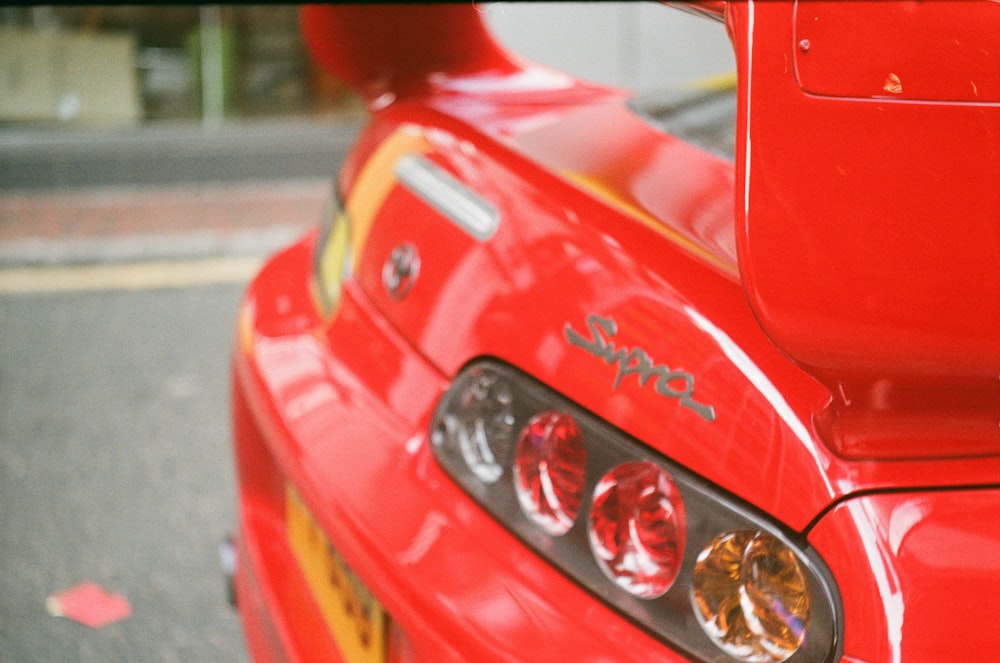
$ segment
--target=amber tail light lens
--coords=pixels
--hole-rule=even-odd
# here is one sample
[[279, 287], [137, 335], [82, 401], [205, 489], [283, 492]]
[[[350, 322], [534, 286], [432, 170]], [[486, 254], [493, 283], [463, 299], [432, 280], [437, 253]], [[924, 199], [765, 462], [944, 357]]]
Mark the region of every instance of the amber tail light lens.
[[841, 612], [835, 586], [820, 557], [803, 542], [749, 506], [655, 452], [554, 391], [505, 364], [487, 359], [472, 362], [458, 375], [437, 406], [431, 424], [431, 448], [441, 467], [484, 509], [550, 563], [633, 622], [694, 660], [809, 663], [836, 660], [840, 654]]
[[698, 618], [706, 632], [721, 649], [742, 660], [763, 663], [785, 661], [802, 646], [810, 618], [811, 598], [806, 574], [794, 553], [788, 546], [769, 534], [753, 531], [737, 531], [723, 534], [711, 542], [700, 554], [694, 570], [692, 600]]

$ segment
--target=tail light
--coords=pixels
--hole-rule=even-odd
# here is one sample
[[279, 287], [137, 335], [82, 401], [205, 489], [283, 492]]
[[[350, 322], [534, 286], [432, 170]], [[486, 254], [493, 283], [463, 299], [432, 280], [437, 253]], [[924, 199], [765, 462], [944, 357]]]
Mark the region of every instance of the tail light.
[[506, 365], [490, 360], [476, 360], [460, 373], [439, 403], [431, 425], [432, 450], [445, 471], [492, 515], [548, 561], [631, 620], [694, 659], [716, 661], [775, 662], [828, 661], [838, 656], [840, 615], [833, 582], [819, 557], [795, 536], [738, 500], [636, 441], [550, 389]]
[[513, 442], [513, 417], [509, 406], [513, 398], [509, 385], [490, 371], [471, 371], [453, 393], [455, 400], [451, 411], [443, 413], [438, 425], [444, 435], [455, 444], [467, 469], [486, 485], [498, 480], [505, 471], [503, 460], [509, 455]]
[[614, 467], [600, 479], [595, 487], [590, 516], [589, 539], [598, 564], [611, 580], [627, 591], [642, 598], [650, 599], [663, 595], [673, 583], [679, 571], [683, 557], [686, 528], [683, 501], [670, 474], [660, 466], [648, 461], [632, 461]]
[[514, 460], [514, 487], [523, 511], [545, 531], [556, 536], [564, 534], [573, 526], [580, 509], [584, 491], [586, 454], [581, 432], [572, 416], [564, 412], [546, 411], [533, 416], [521, 431]]
[[740, 659], [762, 663], [787, 660], [802, 646], [811, 614], [811, 594], [805, 571], [792, 550], [780, 541], [767, 533], [747, 530], [722, 534], [711, 542], [699, 555], [694, 571], [692, 597], [697, 616], [708, 634], [720, 648]]

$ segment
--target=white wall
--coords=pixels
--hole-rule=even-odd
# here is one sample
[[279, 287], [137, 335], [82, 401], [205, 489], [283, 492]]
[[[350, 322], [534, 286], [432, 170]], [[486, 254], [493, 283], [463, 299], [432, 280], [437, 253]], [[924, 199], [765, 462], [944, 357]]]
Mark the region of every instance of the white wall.
[[731, 45], [722, 23], [655, 3], [567, 2], [499, 2], [478, 5], [500, 42], [521, 55], [585, 79], [627, 87], [642, 93], [656, 93], [705, 77], [730, 72], [735, 69]]

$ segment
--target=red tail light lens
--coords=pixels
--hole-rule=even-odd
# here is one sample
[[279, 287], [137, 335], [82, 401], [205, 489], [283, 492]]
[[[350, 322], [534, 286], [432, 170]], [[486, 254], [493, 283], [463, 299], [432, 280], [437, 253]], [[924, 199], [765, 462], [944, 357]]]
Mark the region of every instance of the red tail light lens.
[[591, 507], [589, 537], [595, 556], [603, 570], [612, 581], [632, 594], [644, 598], [654, 598], [662, 595], [670, 588], [678, 574], [683, 559], [686, 527], [683, 502], [670, 474], [650, 461], [634, 461], [617, 466], [603, 476], [596, 486]]
[[532, 417], [522, 431], [516, 449], [514, 463], [515, 488], [521, 507], [529, 517], [548, 533], [557, 536], [564, 534], [573, 526], [579, 512], [583, 496], [586, 465], [586, 452], [581, 431], [572, 416], [564, 412], [546, 411]]

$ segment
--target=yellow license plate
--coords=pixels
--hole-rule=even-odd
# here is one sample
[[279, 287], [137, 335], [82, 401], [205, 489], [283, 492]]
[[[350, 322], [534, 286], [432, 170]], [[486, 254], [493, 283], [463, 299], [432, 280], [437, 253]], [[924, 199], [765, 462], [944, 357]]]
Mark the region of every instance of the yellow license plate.
[[385, 658], [386, 620], [384, 610], [334, 550], [294, 488], [286, 487], [286, 527], [292, 550], [322, 611], [323, 616], [346, 663], [383, 663]]

